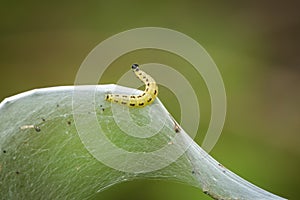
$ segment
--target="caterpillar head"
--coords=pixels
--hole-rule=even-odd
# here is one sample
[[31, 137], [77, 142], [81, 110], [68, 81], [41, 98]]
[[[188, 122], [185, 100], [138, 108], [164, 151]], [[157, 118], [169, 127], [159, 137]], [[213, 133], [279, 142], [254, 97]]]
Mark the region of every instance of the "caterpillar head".
[[133, 63], [132, 68], [134, 71], [138, 71], [139, 69], [139, 65], [138, 64], [134, 64]]

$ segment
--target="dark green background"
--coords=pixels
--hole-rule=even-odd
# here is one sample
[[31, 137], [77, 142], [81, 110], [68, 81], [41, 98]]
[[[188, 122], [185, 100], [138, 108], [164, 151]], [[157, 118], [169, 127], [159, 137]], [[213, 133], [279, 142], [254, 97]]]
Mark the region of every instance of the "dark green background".
[[[131, 1], [84, 1], [80, 3], [73, 1], [42, 2], [38, 1], [1, 1], [0, 12], [0, 99], [25, 91], [36, 88], [63, 85], [72, 85], [79, 66], [88, 53], [101, 41], [117, 33], [133, 28], [147, 26], [155, 26], [168, 28], [183, 32], [199, 42], [210, 54], [218, 66], [223, 77], [227, 93], [228, 107], [227, 117], [223, 133], [211, 154], [225, 166], [253, 183], [274, 193], [292, 199], [297, 199], [299, 191], [300, 147], [299, 149], [300, 135], [300, 59], [299, 54], [300, 36], [300, 15], [298, 11], [299, 5], [295, 2], [284, 3], [280, 1], [213, 1]], [[209, 199], [199, 189], [176, 183], [152, 180], [123, 183], [112, 187], [98, 195], [99, 199]], [[114, 62], [101, 81], [101, 83], [114, 83], [130, 66], [129, 64], [137, 60], [141, 63], [148, 62], [159, 62], [170, 65], [189, 77], [194, 85], [204, 85], [200, 77], [195, 76], [186, 63], [175, 56], [161, 51], [148, 51], [131, 53]], [[200, 102], [202, 119], [196, 141], [201, 144], [209, 118], [209, 96], [204, 90], [197, 93], [202, 102]], [[175, 95], [162, 86], [159, 97], [178, 120], [180, 115], [177, 101], [168, 101]]]

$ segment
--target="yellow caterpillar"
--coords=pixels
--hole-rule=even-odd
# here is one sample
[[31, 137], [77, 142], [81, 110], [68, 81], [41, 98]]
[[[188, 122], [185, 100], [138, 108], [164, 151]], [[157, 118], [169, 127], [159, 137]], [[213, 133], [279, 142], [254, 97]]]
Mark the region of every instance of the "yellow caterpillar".
[[140, 95], [136, 95], [116, 94], [107, 94], [106, 93], [105, 100], [110, 102], [117, 103], [131, 107], [143, 107], [147, 105], [149, 105], [154, 101], [158, 94], [158, 87], [154, 79], [143, 71], [139, 69], [139, 68], [138, 64], [133, 64], [132, 67], [133, 72], [134, 72], [139, 79], [144, 82], [146, 86], [144, 92]]

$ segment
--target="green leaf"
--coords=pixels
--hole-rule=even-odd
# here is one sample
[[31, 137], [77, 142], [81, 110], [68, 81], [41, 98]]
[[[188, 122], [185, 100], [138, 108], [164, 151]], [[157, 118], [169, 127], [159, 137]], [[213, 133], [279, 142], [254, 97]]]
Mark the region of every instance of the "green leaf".
[[30, 91], [5, 99], [0, 105], [0, 187], [1, 199], [89, 199], [93, 197], [99, 192], [112, 185], [125, 181], [141, 178], [151, 178], [180, 181], [200, 188], [207, 194], [216, 199], [283, 199], [253, 185], [234, 174], [217, 162], [197, 145], [177, 124], [158, 99], [152, 104], [143, 108], [130, 108], [104, 101], [104, 95], [112, 91], [129, 94], [135, 94], [140, 91], [114, 85], [102, 85], [98, 86], [71, 86], [40, 89]]

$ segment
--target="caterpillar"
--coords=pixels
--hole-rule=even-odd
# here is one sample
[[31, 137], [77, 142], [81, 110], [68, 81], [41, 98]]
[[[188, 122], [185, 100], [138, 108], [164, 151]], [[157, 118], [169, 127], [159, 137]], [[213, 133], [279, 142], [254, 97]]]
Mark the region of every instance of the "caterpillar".
[[116, 94], [107, 94], [105, 95], [105, 99], [106, 101], [120, 104], [125, 105], [131, 107], [143, 107], [149, 105], [154, 101], [158, 94], [158, 87], [154, 79], [149, 75], [143, 71], [139, 69], [139, 65], [137, 64], [132, 64], [132, 69], [136, 76], [145, 84], [145, 88], [144, 92], [140, 95], [136, 95]]

